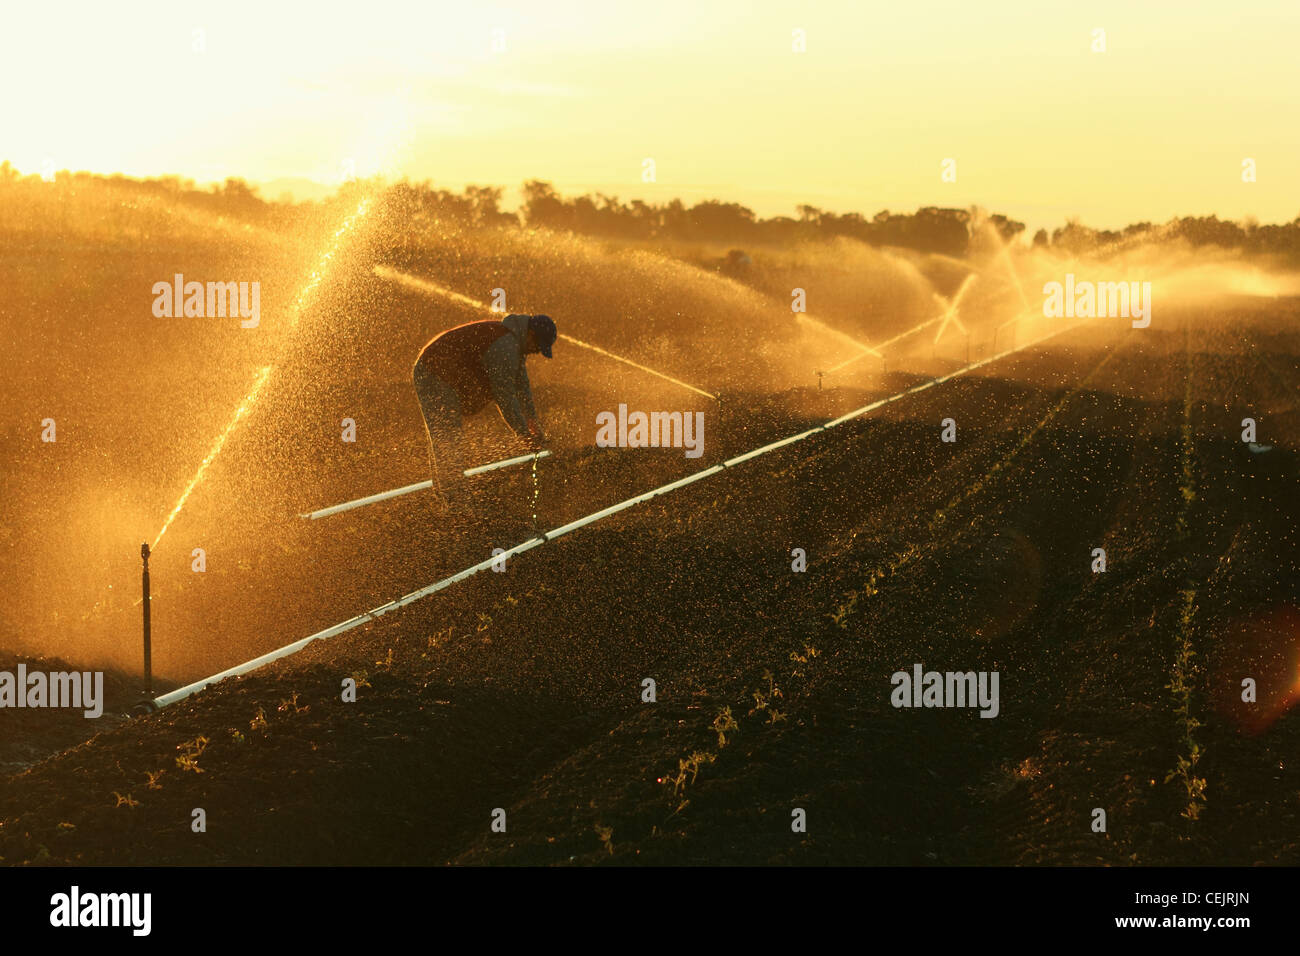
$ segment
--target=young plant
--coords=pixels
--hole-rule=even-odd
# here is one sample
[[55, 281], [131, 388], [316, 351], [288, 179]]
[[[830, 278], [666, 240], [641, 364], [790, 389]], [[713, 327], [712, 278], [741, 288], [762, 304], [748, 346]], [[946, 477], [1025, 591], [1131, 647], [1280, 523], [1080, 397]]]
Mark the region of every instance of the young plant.
[[184, 742], [177, 746], [178, 750], [184, 749], [181, 755], [175, 758], [176, 765], [182, 770], [189, 770], [199, 774], [205, 772], [197, 764], [197, 759], [201, 756], [209, 742], [209, 739], [201, 735], [192, 740]]
[[295, 692], [290, 699], [282, 699], [279, 704], [277, 709], [281, 712], [287, 712], [291, 711], [296, 714], [303, 713], [309, 711], [311, 705], [304, 705], [300, 706], [298, 703], [299, 693]]
[[721, 708], [711, 724], [711, 729], [718, 734], [718, 745], [720, 749], [727, 745], [727, 732], [738, 730], [739, 726], [732, 714], [731, 709], [728, 705]]
[[1191, 713], [1192, 691], [1195, 669], [1193, 660], [1196, 656], [1191, 643], [1192, 622], [1195, 612], [1195, 589], [1189, 588], [1182, 592], [1183, 604], [1179, 619], [1178, 640], [1170, 681], [1165, 687], [1171, 691], [1175, 701], [1175, 711], [1182, 725], [1181, 746], [1185, 752], [1177, 755], [1175, 767], [1165, 776], [1165, 784], [1176, 779], [1183, 785], [1187, 801], [1186, 807], [1180, 815], [1191, 821], [1197, 820], [1206, 800], [1207, 780], [1196, 775], [1195, 771], [1203, 752], [1193, 734], [1201, 724]]

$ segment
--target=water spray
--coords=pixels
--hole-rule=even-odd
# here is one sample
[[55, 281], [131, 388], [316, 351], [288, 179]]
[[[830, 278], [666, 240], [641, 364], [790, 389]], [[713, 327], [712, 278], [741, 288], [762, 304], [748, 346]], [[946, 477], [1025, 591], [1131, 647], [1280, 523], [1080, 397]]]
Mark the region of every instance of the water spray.
[[1001, 247], [1001, 257], [1004, 261], [1006, 265], [1014, 286], [1019, 295], [1023, 305], [1027, 310], [1031, 308], [1030, 304], [1025, 294], [1023, 285], [1017, 272], [1016, 271], [1008, 249], [1005, 243], [998, 236]]
[[996, 326], [994, 330], [993, 343], [992, 348], [996, 351], [999, 334], [1002, 330], [1008, 326], [1022, 322], [1028, 318], [1032, 317], [1032, 309], [1022, 314], [1014, 317]]
[[[940, 315], [927, 320], [876, 345], [875, 350], [882, 349], [899, 341], [935, 323], [943, 320], [944, 316]], [[878, 354], [882, 361], [882, 370], [885, 366], [886, 357], [883, 352], [875, 351], [871, 353], [865, 352], [850, 358], [827, 370], [827, 373], [836, 372], [860, 360], [870, 354]]]
[[[146, 542], [141, 545], [142, 569], [143, 644], [145, 697], [152, 698], [152, 681], [149, 558], [204, 476], [208, 468], [219, 455], [229, 437], [252, 408], [273, 370], [274, 365], [267, 365], [259, 370], [257, 377], [227, 426], [220, 434], [164, 522], [151, 547]], [[330, 242], [294, 303], [290, 330], [296, 329], [304, 306], [324, 279], [331, 264], [342, 243], [357, 222], [369, 212], [371, 200], [368, 196], [361, 200], [353, 213], [347, 217], [333, 235]]]
[[869, 354], [878, 357], [880, 354], [875, 347], [866, 345], [849, 335], [825, 323], [806, 314], [796, 313], [795, 318], [799, 323], [809, 324], [830, 335], [860, 350], [859, 358]]
[[[297, 328], [304, 307], [325, 278], [327, 272], [342, 244], [359, 220], [367, 215], [371, 207], [371, 197], [366, 196], [358, 204], [352, 214], [346, 217], [332, 236], [330, 241], [294, 302], [290, 331]], [[252, 387], [238, 408], [232, 420], [221, 434], [167, 518], [153, 545], [155, 550], [169, 526], [182, 509], [191, 492], [200, 482], [206, 470], [220, 453], [227, 439], [237, 425], [248, 413], [275, 366], [270, 364], [261, 369]]]
[[538, 460], [541, 456], [533, 456], [532, 465], [533, 499], [532, 500], [532, 528], [535, 534], [538, 530], [537, 509], [537, 505], [539, 497]]
[[207, 469], [220, 453], [229, 436], [252, 407], [272, 370], [272, 366], [267, 366], [261, 369], [255, 382], [224, 431], [219, 435], [208, 455], [204, 458], [194, 476], [183, 492], [174, 508], [168, 516], [154, 541], [152, 548], [155, 551], [159, 543], [173, 521], [182, 509], [191, 493], [202, 479]]
[[[404, 273], [386, 266], [375, 266], [372, 273], [378, 277], [428, 295], [436, 295], [475, 309], [498, 315], [489, 305], [446, 288], [436, 283]], [[561, 332], [557, 338], [633, 367], [716, 401], [718, 396], [651, 368]]]
[[616, 360], [680, 386], [716, 401], [718, 396], [696, 387], [658, 371], [575, 338], [566, 334], [561, 333], [558, 337], [570, 343]]
[[969, 334], [957, 314], [960, 303], [975, 274], [971, 273], [963, 281], [956, 294], [948, 305], [947, 310], [943, 318], [943, 322], [935, 336], [934, 342], [936, 346], [950, 322], [955, 322], [959, 330], [965, 334]]

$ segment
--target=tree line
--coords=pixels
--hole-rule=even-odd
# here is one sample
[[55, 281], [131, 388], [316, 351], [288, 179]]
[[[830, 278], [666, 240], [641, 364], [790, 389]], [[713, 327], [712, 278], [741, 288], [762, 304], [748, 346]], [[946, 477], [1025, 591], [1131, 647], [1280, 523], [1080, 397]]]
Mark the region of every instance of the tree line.
[[[415, 228], [442, 223], [474, 228], [522, 226], [564, 231], [605, 238], [699, 240], [741, 245], [748, 243], [784, 244], [791, 241], [846, 236], [874, 245], [961, 256], [970, 250], [976, 221], [990, 225], [1004, 242], [1011, 242], [1025, 230], [1025, 225], [1000, 214], [987, 215], [974, 210], [928, 206], [911, 213], [878, 212], [870, 218], [855, 212], [838, 214], [809, 205], [796, 206], [797, 216], [760, 217], [740, 203], [708, 200], [688, 206], [678, 198], [659, 204], [636, 199], [625, 202], [603, 193], [565, 197], [549, 182], [530, 180], [522, 185], [522, 203], [516, 212], [501, 209], [504, 188], [469, 185], [459, 192], [436, 188], [429, 182], [404, 181], [386, 185], [364, 180], [346, 181], [330, 198], [316, 202], [267, 201], [243, 179], [231, 178], [203, 189], [177, 175], [147, 179], [64, 171], [55, 180], [73, 186], [96, 182], [175, 200], [220, 214], [271, 226], [291, 226], [306, 214], [350, 205], [379, 184], [383, 205], [394, 221]], [[1050, 233], [1041, 228], [1033, 237], [1033, 246], [1059, 249], [1072, 254], [1106, 251], [1136, 242], [1181, 239], [1193, 246], [1215, 246], [1300, 260], [1300, 216], [1288, 223], [1262, 225], [1250, 219], [1241, 223], [1210, 217], [1181, 217], [1164, 224], [1137, 223], [1120, 230], [1095, 230], [1073, 219]], [[0, 189], [46, 185], [39, 176], [22, 176], [6, 161], [0, 165]]]

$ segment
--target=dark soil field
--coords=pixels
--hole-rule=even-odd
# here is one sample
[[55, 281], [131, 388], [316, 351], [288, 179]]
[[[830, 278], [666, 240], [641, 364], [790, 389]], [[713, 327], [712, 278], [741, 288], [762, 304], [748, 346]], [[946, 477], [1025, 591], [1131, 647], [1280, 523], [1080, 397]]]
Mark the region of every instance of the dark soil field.
[[[1039, 318], [1015, 344], [1061, 333], [817, 435], [615, 514], [345, 633], [145, 716], [126, 716], [139, 691], [139, 559], [263, 367], [268, 381], [157, 545], [151, 561], [155, 691], [166, 690], [287, 644], [461, 570], [546, 530], [965, 366], [966, 340], [924, 341], [817, 379], [853, 351], [841, 337], [879, 343], [925, 319], [911, 292], [893, 313], [841, 307], [796, 323], [783, 299], [654, 254], [510, 232], [397, 245], [387, 224], [361, 223], [297, 322], [293, 304], [324, 240], [254, 237], [206, 246], [87, 238], [94, 255], [9, 234], [0, 259], [7, 321], [16, 324], [4, 433], [6, 495], [17, 518], [4, 527], [0, 667], [106, 668], [109, 705], [98, 722], [54, 711], [0, 711], [0, 862], [7, 864], [1018, 864], [1039, 865], [1294, 864], [1300, 861], [1300, 690], [1299, 301], [1285, 298], [1210, 296], [1165, 307], [1145, 330], [1107, 319], [1070, 331]], [[472, 307], [382, 280], [382, 264], [482, 302], [503, 286], [511, 311], [548, 312], [565, 332], [717, 394], [715, 401], [563, 342], [528, 365], [554, 454], [536, 469], [504, 469], [482, 479], [491, 507], [481, 518], [448, 520], [420, 493], [310, 522], [301, 513], [428, 477], [425, 439], [408, 374], [421, 345], [437, 331], [479, 316]], [[155, 328], [148, 288], [176, 272], [265, 279], [261, 335], [214, 319]], [[706, 452], [594, 447], [594, 414], [618, 407], [706, 411]], [[998, 672], [1000, 709], [892, 707], [891, 674], [924, 670]], [[483, 461], [521, 451], [487, 415], [470, 434]], [[1007, 314], [968, 314], [970, 362], [993, 354], [992, 334]], [[37, 441], [45, 417], [59, 421], [58, 443]], [[37, 280], [52, 261], [67, 264], [64, 282]], [[1245, 417], [1258, 421], [1257, 446], [1241, 441]], [[357, 442], [340, 441], [341, 419], [356, 420]], [[1256, 681], [1257, 701], [1242, 703], [1242, 679]], [[192, 572], [193, 548], [204, 548], [208, 570]]]

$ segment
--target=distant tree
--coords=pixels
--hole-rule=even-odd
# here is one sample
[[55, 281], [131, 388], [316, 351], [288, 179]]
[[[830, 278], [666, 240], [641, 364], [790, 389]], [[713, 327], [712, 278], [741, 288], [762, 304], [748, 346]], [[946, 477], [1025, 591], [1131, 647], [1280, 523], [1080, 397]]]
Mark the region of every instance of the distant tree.
[[221, 191], [224, 196], [235, 201], [257, 201], [256, 189], [240, 178], [227, 178]]
[[565, 204], [559, 197], [552, 184], [536, 180], [531, 180], [524, 183], [523, 188], [524, 201], [522, 205], [522, 210], [527, 224], [531, 226], [546, 226], [554, 228], [566, 228], [569, 223]]
[[660, 226], [663, 233], [681, 238], [690, 238], [694, 233], [691, 219], [681, 200], [674, 198], [660, 211]]
[[778, 244], [787, 243], [799, 237], [807, 235], [808, 225], [792, 218], [782, 216], [763, 220], [756, 224], [756, 232], [766, 241]]
[[631, 202], [630, 216], [634, 227], [634, 234], [641, 236], [650, 237], [657, 235], [662, 225], [662, 216], [658, 208], [648, 204], [642, 200], [636, 199]]
[[483, 187], [468, 185], [465, 189], [465, 195], [471, 207], [474, 220], [478, 225], [496, 225], [509, 221], [515, 221], [515, 217], [500, 210], [499, 205], [504, 194], [504, 189], [500, 187]]
[[1026, 228], [1024, 223], [1012, 220], [1000, 214], [994, 214], [988, 218], [994, 226], [1004, 243], [1010, 243]]
[[570, 213], [568, 217], [568, 225], [575, 231], [588, 234], [598, 234], [602, 232], [603, 218], [595, 201], [591, 197], [583, 195], [574, 199], [568, 204]]
[[959, 255], [965, 253], [969, 242], [971, 214], [967, 210], [926, 207], [917, 211], [910, 222], [905, 220], [901, 225], [905, 241], [901, 244], [922, 251]]
[[796, 210], [799, 214], [799, 221], [815, 225], [819, 223], [823, 216], [823, 211], [810, 205], [797, 205]]
[[745, 238], [752, 235], [755, 216], [752, 210], [739, 204], [710, 200], [696, 204], [690, 210], [689, 215], [696, 233], [702, 237], [712, 239]]
[[860, 213], [852, 212], [834, 218], [833, 222], [828, 224], [830, 229], [836, 234], [845, 235], [865, 241], [869, 240], [871, 233], [872, 225]]
[[1084, 226], [1077, 217], [1068, 217], [1065, 227], [1058, 227], [1052, 234], [1052, 247], [1062, 249], [1071, 254], [1077, 254], [1087, 252], [1096, 248], [1097, 242], [1097, 235], [1096, 231]]
[[1215, 216], [1209, 217], [1186, 217], [1177, 221], [1176, 232], [1194, 245], [1214, 245], [1230, 248], [1243, 245], [1245, 233], [1236, 223], [1221, 221]]

